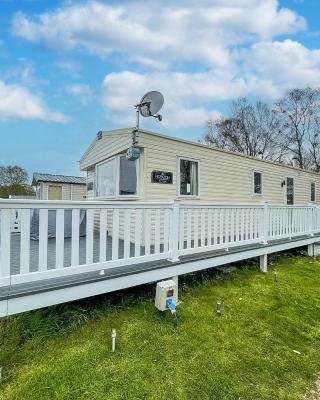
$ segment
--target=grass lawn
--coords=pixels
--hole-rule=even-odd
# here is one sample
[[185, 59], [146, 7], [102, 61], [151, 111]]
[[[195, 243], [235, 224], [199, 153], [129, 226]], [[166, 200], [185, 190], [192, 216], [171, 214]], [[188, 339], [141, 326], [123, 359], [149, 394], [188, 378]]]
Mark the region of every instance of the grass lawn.
[[[257, 268], [243, 266], [231, 274], [219, 274], [209, 271], [180, 279], [180, 298], [182, 302], [178, 309], [179, 323], [175, 327], [170, 313], [161, 314], [154, 308], [154, 286], [148, 286], [15, 316], [0, 322], [0, 364], [4, 369], [0, 392], [0, 400], [44, 400], [165, 399], [231, 399], [300, 399], [316, 380], [320, 365], [320, 262], [314, 263], [310, 257], [279, 258], [271, 267], [269, 274], [261, 274]], [[110, 353], [112, 327], [117, 329], [117, 352]], [[223, 298], [222, 314], [219, 318], [214, 312], [217, 297]], [[273, 273], [276, 266], [280, 280], [275, 285]]]

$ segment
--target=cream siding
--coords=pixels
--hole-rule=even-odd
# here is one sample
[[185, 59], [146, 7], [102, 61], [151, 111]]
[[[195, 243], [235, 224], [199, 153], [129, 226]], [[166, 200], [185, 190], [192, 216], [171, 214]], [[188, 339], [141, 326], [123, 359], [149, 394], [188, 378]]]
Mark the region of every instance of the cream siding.
[[81, 184], [72, 184], [70, 185], [71, 191], [71, 199], [76, 201], [85, 200], [86, 200], [86, 186]]
[[[145, 199], [150, 200], [174, 200], [177, 196], [177, 157], [193, 158], [199, 161], [199, 195], [197, 200], [208, 202], [230, 202], [237, 203], [241, 202], [254, 203], [266, 201], [272, 203], [285, 204], [285, 187], [281, 187], [281, 183], [287, 175], [295, 178], [295, 204], [305, 204], [310, 202], [310, 185], [311, 181], [316, 181], [316, 202], [319, 203], [320, 187], [320, 175], [290, 167], [222, 151], [149, 134], [142, 132], [140, 136], [140, 145], [146, 148], [145, 173], [144, 183]], [[163, 170], [173, 173], [173, 185], [151, 183], [151, 174], [152, 170]], [[254, 170], [262, 172], [263, 180], [263, 195], [253, 195], [253, 188], [252, 175]], [[183, 199], [189, 199], [186, 195]]]
[[100, 140], [96, 139], [96, 141], [91, 147], [80, 160], [80, 169], [84, 170], [91, 167], [104, 160], [116, 154], [126, 151], [131, 144], [131, 134], [129, 130], [121, 130], [116, 133], [108, 135], [104, 134]]
[[[258, 203], [266, 201], [272, 203], [285, 204], [285, 187], [281, 187], [281, 182], [288, 176], [292, 176], [295, 181], [295, 204], [306, 204], [310, 202], [310, 182], [316, 182], [316, 202], [320, 203], [320, 179], [318, 174], [283, 165], [217, 149], [207, 147], [202, 145], [160, 135], [141, 130], [139, 143], [142, 153], [140, 160], [140, 194], [139, 199], [143, 200], [166, 201], [177, 198], [177, 157], [185, 157], [199, 160], [199, 195], [195, 201], [226, 203]], [[125, 129], [117, 131], [104, 132], [101, 139], [94, 142], [89, 148], [81, 159], [80, 164], [82, 170], [87, 170], [87, 183], [94, 182], [96, 164], [117, 154], [125, 152], [131, 144], [131, 129]], [[151, 183], [151, 174], [153, 170], [161, 170], [173, 173], [173, 184], [163, 184]], [[262, 195], [253, 195], [253, 170], [261, 172], [263, 182]], [[88, 192], [88, 199], [95, 199], [94, 190]], [[184, 199], [190, 199], [187, 195]]]

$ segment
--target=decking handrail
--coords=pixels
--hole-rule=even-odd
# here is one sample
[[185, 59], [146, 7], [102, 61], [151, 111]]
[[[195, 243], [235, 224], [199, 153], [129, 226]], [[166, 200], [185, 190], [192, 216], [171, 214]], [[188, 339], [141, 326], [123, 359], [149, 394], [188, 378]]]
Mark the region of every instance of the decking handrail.
[[[17, 283], [92, 271], [100, 272], [105, 269], [167, 259], [173, 262], [179, 262], [180, 257], [186, 255], [260, 243], [266, 244], [271, 240], [297, 237], [303, 235], [313, 235], [320, 232], [320, 207], [314, 204], [288, 206], [281, 204], [258, 203], [248, 204], [193, 202], [180, 199], [173, 201], [58, 201], [42, 200], [0, 199], [0, 280], [9, 278]], [[11, 253], [11, 242], [16, 240], [20, 256], [16, 268], [13, 272], [12, 264], [15, 254]], [[39, 242], [30, 242], [31, 230], [35, 225], [38, 230]], [[11, 233], [14, 222], [18, 225], [19, 241]], [[85, 219], [84, 238], [81, 232], [82, 210], [85, 210]], [[66, 236], [66, 225], [70, 222], [70, 238]], [[36, 262], [31, 259], [36, 248]], [[52, 253], [55, 261], [50, 264]]]
[[148, 201], [146, 202], [130, 200], [124, 201], [114, 201], [110, 200], [106, 201], [83, 201], [61, 200], [34, 200], [6, 199], [0, 199], [0, 209], [23, 209], [30, 208], [34, 209], [38, 208], [49, 209], [70, 209], [74, 208], [79, 209], [106, 208], [119, 208], [123, 209], [128, 208], [151, 208], [164, 207], [169, 208], [173, 206], [174, 202], [172, 201], [164, 202], [154, 201]]

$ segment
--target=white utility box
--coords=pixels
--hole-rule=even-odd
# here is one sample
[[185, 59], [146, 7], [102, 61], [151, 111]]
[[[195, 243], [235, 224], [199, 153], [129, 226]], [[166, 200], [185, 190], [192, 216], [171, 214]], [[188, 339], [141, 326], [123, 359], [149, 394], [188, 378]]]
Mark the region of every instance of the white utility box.
[[156, 292], [155, 305], [160, 311], [164, 311], [168, 309], [166, 305], [167, 304], [167, 300], [172, 300], [175, 305], [179, 304], [178, 303], [178, 287], [176, 283], [172, 280], [165, 280], [167, 281], [162, 281], [157, 283]]

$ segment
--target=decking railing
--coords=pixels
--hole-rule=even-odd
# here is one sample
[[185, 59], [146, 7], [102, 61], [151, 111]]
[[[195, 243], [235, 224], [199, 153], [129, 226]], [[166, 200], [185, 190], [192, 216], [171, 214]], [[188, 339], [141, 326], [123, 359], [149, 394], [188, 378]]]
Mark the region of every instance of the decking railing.
[[[297, 236], [312, 235], [320, 232], [320, 209], [316, 206], [282, 206], [262, 204], [254, 205], [223, 205], [180, 202], [91, 202], [12, 200], [0, 200], [0, 284], [10, 277], [10, 283], [20, 283], [49, 278], [94, 271], [103, 275], [105, 269], [165, 259], [177, 261], [185, 255], [258, 243], [267, 243], [272, 240], [290, 238]], [[16, 221], [18, 216], [18, 226], [12, 234], [12, 222], [13, 214]], [[38, 240], [29, 240], [36, 225]], [[67, 235], [68, 228], [71, 235]]]

